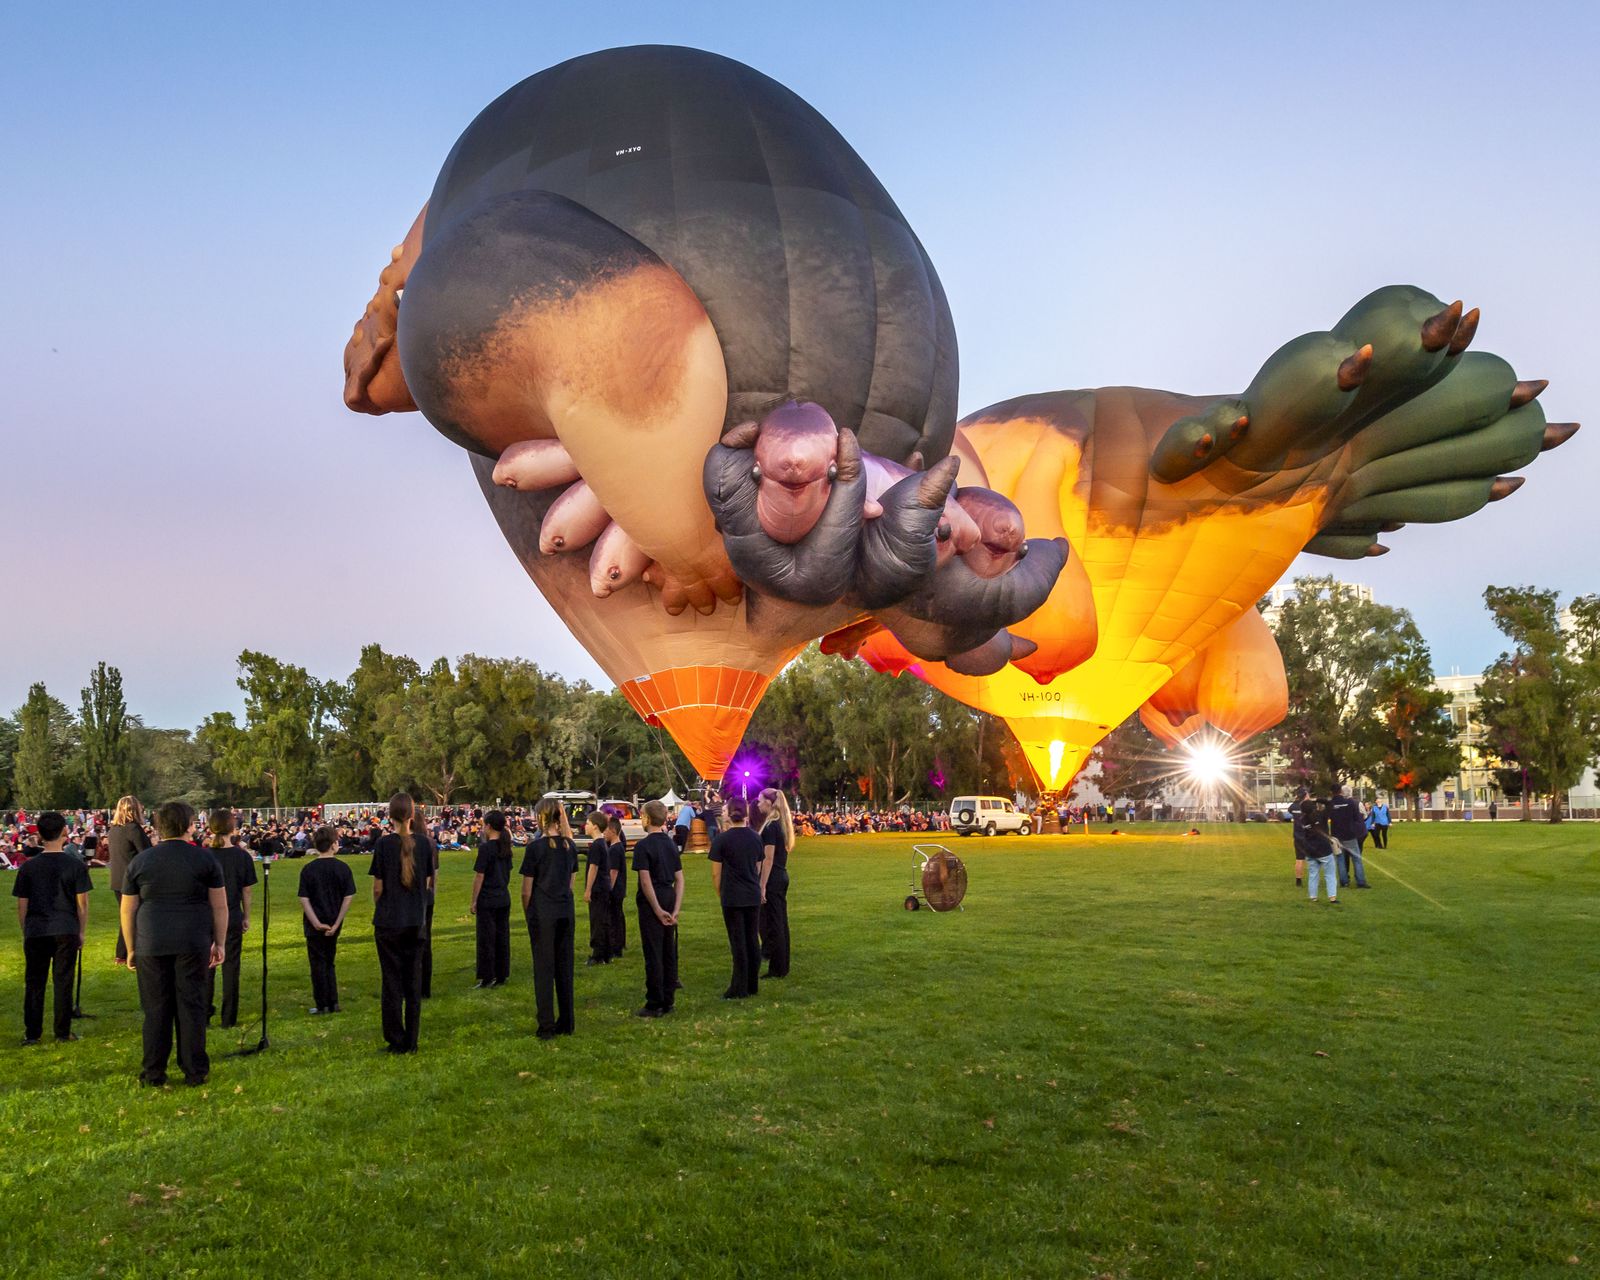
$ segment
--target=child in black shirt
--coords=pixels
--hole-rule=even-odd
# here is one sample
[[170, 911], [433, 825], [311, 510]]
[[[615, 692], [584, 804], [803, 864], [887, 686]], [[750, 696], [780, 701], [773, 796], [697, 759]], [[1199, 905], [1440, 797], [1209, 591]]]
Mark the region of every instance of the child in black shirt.
[[638, 877], [637, 901], [640, 947], [644, 957], [646, 977], [646, 1002], [636, 1016], [655, 1019], [673, 1011], [677, 986], [677, 925], [684, 895], [684, 878], [678, 846], [665, 832], [667, 809], [660, 801], [649, 801], [643, 806], [642, 815], [648, 834], [634, 846], [632, 866]]
[[356, 892], [354, 877], [348, 865], [334, 855], [336, 837], [332, 827], [321, 826], [314, 834], [312, 843], [316, 856], [303, 867], [299, 876], [297, 893], [303, 914], [303, 926], [310, 966], [314, 1005], [310, 1012], [316, 1014], [342, 1012], [338, 999], [335, 963], [339, 934]]

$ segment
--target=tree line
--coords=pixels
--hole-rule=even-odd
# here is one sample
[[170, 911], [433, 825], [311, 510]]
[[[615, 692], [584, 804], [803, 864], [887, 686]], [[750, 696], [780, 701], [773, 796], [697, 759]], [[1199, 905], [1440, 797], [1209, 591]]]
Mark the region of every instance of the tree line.
[[[402, 789], [436, 805], [464, 799], [529, 801], [552, 789], [591, 789], [601, 795], [656, 797], [670, 787], [684, 791], [696, 781], [693, 769], [667, 733], [643, 723], [619, 692], [565, 679], [524, 660], [467, 656], [426, 666], [374, 644], [364, 647], [355, 670], [345, 680], [318, 680], [304, 668], [252, 650], [239, 654], [237, 680], [244, 711], [216, 711], [194, 730], [148, 726], [128, 709], [120, 670], [103, 662], [92, 671], [76, 712], [38, 683], [15, 713], [0, 721], [0, 809], [107, 807], [127, 793], [205, 805], [297, 807], [324, 802], [367, 801]], [[911, 679], [885, 680], [861, 665], [824, 657], [813, 647], [775, 678], [740, 751], [739, 766], [761, 785], [783, 785], [819, 803], [936, 799], [952, 787], [1010, 789], [1027, 768], [1002, 725]]]
[[[147, 726], [128, 709], [120, 671], [101, 661], [90, 674], [75, 711], [36, 683], [21, 708], [0, 721], [0, 808], [106, 807], [123, 793], [212, 804], [291, 806], [374, 799], [402, 789], [438, 805], [462, 799], [528, 801], [550, 789], [591, 789], [602, 795], [651, 796], [694, 783], [693, 769], [665, 732], [642, 723], [620, 694], [566, 679], [523, 660], [467, 656], [426, 666], [372, 643], [347, 679], [322, 681], [298, 666], [252, 650], [238, 656], [243, 713], [216, 711], [194, 730]], [[733, 780], [783, 786], [819, 806], [841, 801], [881, 805], [1032, 788], [1028, 766], [1003, 722], [960, 704], [915, 678], [884, 678], [862, 664], [823, 656], [813, 645], [779, 674], [756, 711], [736, 761]], [[1366, 600], [1329, 578], [1302, 578], [1274, 625], [1289, 684], [1289, 713], [1265, 743], [1284, 757], [1288, 778], [1321, 787], [1337, 782], [1369, 784], [1416, 803], [1459, 769], [1462, 757], [1446, 694], [1436, 688], [1429, 649], [1408, 611]], [[1563, 610], [1556, 592], [1490, 586], [1484, 600], [1509, 646], [1484, 675], [1479, 712], [1497, 782], [1507, 799], [1548, 798], [1552, 812], [1600, 751], [1600, 596], [1583, 596]], [[1097, 747], [1100, 789], [1114, 798], [1157, 799], [1172, 785], [1176, 762], [1133, 716]]]

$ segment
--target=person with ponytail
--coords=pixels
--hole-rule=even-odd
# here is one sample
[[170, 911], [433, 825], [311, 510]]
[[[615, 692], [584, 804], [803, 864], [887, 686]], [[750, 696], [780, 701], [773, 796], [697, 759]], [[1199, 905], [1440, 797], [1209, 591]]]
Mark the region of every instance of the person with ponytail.
[[[228, 910], [228, 921], [225, 956], [221, 968], [223, 983], [220, 1024], [223, 1029], [237, 1026], [240, 997], [240, 972], [244, 934], [248, 931], [252, 898], [252, 886], [258, 881], [254, 861], [249, 851], [238, 844], [236, 818], [231, 808], [215, 808], [207, 816], [207, 842], [222, 870]], [[216, 1013], [215, 996], [216, 968], [208, 973], [208, 1002], [211, 1013]]]
[[421, 1001], [422, 945], [433, 872], [432, 847], [425, 839], [419, 842], [412, 830], [416, 807], [410, 794], [395, 793], [387, 808], [392, 830], [377, 841], [369, 870], [373, 883], [374, 916], [373, 927], [381, 974], [381, 1017], [386, 1050], [397, 1055], [417, 1050]]
[[483, 829], [479, 837], [469, 911], [476, 920], [476, 989], [504, 986], [510, 976], [509, 914], [511, 903], [509, 888], [513, 851], [508, 822], [502, 810], [494, 809], [483, 815]]
[[522, 882], [521, 898], [532, 949], [539, 1039], [547, 1039], [574, 1031], [573, 992], [575, 913], [573, 885], [577, 870], [577, 850], [565, 813], [558, 799], [541, 800], [535, 814], [539, 834], [527, 846], [521, 868]]
[[761, 953], [769, 965], [765, 977], [782, 978], [788, 975], [790, 967], [790, 944], [787, 905], [788, 876], [787, 857], [795, 838], [794, 822], [785, 794], [777, 788], [767, 788], [758, 793], [757, 804], [763, 825], [760, 836], [764, 854], [764, 897], [760, 915], [760, 935]]

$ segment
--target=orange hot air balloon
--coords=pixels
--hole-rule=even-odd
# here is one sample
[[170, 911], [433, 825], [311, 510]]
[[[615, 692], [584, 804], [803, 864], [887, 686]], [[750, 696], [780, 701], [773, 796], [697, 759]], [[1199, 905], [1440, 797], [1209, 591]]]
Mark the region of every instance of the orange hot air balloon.
[[1199, 714], [1205, 721], [1239, 743], [1279, 723], [1288, 712], [1288, 685], [1280, 651], [1265, 619], [1255, 607], [1249, 607], [1208, 645], [1195, 660], [1202, 665], [1197, 684]]
[[1363, 298], [1330, 332], [1307, 334], [1283, 346], [1238, 396], [1193, 397], [1126, 386], [1026, 396], [979, 411], [960, 423], [951, 452], [962, 460], [958, 482], [984, 484], [1015, 502], [1032, 531], [1062, 532], [1073, 554], [1046, 605], [1009, 631], [1039, 647], [992, 674], [972, 675], [914, 657], [892, 629], [829, 636], [824, 648], [859, 655], [880, 671], [912, 673], [968, 704], [1006, 719], [1045, 789], [1066, 787], [1098, 741], [1137, 708], [1152, 733], [1172, 746], [1207, 723], [1241, 740], [1278, 722], [1287, 709], [1287, 687], [1275, 641], [1254, 606], [1302, 551], [1348, 559], [1385, 552], [1375, 538], [1410, 521], [1456, 520], [1517, 490], [1521, 478], [1503, 475], [1572, 437], [1574, 424], [1547, 424], [1536, 400], [1545, 383], [1521, 381], [1499, 357], [1467, 351], [1479, 316], [1411, 287], [1390, 287]]

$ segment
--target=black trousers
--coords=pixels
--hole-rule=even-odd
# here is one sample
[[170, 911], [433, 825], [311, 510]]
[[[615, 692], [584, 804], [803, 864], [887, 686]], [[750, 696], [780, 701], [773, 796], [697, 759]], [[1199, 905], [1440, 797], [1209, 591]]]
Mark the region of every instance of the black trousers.
[[114, 891], [114, 899], [116, 906], [118, 924], [115, 951], [115, 957], [117, 961], [126, 963], [127, 955], [126, 938], [121, 926], [120, 901], [123, 895], [120, 891]]
[[646, 1008], [667, 1011], [674, 1008], [678, 969], [677, 926], [663, 926], [647, 902], [640, 896], [637, 900], [639, 928], [639, 944], [644, 960], [646, 983]]
[[722, 910], [731, 950], [733, 963], [732, 977], [726, 994], [735, 998], [757, 994], [759, 983], [760, 949], [758, 926], [759, 906], [746, 906], [732, 907], [724, 904]]
[[143, 1016], [143, 1059], [141, 1079], [151, 1083], [164, 1083], [176, 1025], [178, 1066], [188, 1082], [197, 1083], [209, 1074], [206, 1034], [210, 950], [161, 956], [141, 954], [136, 956], [138, 986]]
[[476, 977], [479, 982], [506, 982], [509, 977], [511, 963], [509, 929], [510, 905], [499, 907], [485, 907], [479, 904], [476, 916]]
[[761, 953], [768, 962], [770, 977], [786, 977], [790, 967], [790, 941], [787, 904], [787, 885], [769, 880], [765, 902], [760, 909], [760, 931]]
[[1388, 845], [1388, 826], [1374, 826], [1370, 829], [1374, 847], [1380, 849], [1386, 849]]
[[542, 919], [535, 910], [526, 916], [532, 952], [538, 1028], [540, 1032], [570, 1033], [574, 1030], [573, 993], [575, 919], [570, 916]]
[[314, 1003], [314, 1007], [326, 1011], [332, 1009], [339, 1004], [336, 975], [337, 935], [329, 936], [318, 931], [305, 933]]
[[433, 955], [431, 941], [434, 913], [434, 902], [431, 898], [427, 903], [425, 923], [420, 939], [420, 993], [422, 998], [431, 998], [431, 982], [433, 967]]
[[24, 986], [24, 1023], [26, 1040], [36, 1040], [42, 1037], [46, 984], [53, 979], [53, 1027], [56, 1038], [64, 1038], [72, 1034], [73, 986], [75, 962], [78, 951], [78, 936], [74, 933], [24, 938], [25, 971]]
[[422, 929], [414, 927], [374, 929], [381, 975], [380, 999], [383, 1035], [389, 1046], [398, 1050], [413, 1051], [418, 1047], [423, 949]]
[[626, 918], [625, 905], [627, 872], [619, 872], [617, 884], [610, 890], [609, 899], [608, 926], [610, 953], [612, 957], [620, 956], [624, 951], [626, 943]]
[[611, 957], [610, 897], [609, 889], [602, 885], [598, 883], [592, 888], [587, 906], [591, 959], [601, 962], [608, 961]]
[[[220, 1022], [221, 1028], [231, 1028], [237, 1025], [240, 996], [240, 979], [244, 931], [230, 928], [226, 936], [226, 952], [224, 962], [220, 968], [223, 988]], [[207, 994], [208, 1012], [216, 1012], [215, 988], [218, 969], [210, 969], [208, 973], [208, 989]]]

